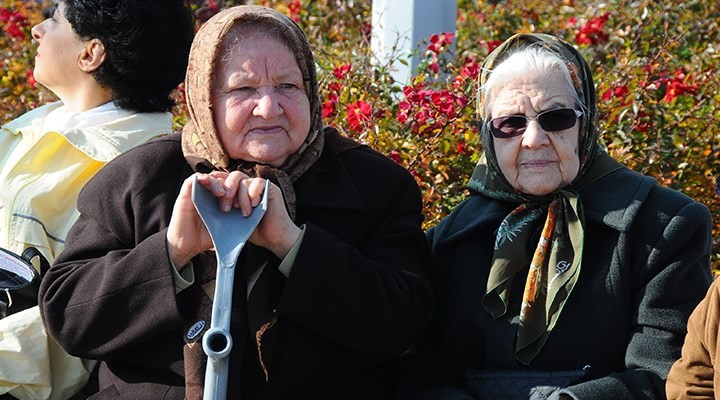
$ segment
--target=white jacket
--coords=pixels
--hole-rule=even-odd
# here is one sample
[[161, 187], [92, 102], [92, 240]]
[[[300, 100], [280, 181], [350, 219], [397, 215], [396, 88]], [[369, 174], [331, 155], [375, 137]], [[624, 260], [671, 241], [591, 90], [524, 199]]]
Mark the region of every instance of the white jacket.
[[[170, 113], [134, 113], [118, 109], [110, 103], [94, 111], [73, 115], [74, 119], [64, 120], [65, 129], [53, 130], [54, 119], [47, 118], [49, 113], [63, 106], [58, 102], [40, 107], [23, 115], [0, 128], [0, 246], [19, 254], [27, 247], [34, 246], [52, 263], [56, 256], [64, 249], [66, 235], [77, 218], [76, 199], [81, 189], [96, 172], [116, 156], [155, 137], [172, 133], [172, 117]], [[84, 386], [94, 363], [67, 355], [46, 335], [37, 306], [0, 320], [0, 394], [9, 393], [21, 399], [36, 400], [69, 398]]]

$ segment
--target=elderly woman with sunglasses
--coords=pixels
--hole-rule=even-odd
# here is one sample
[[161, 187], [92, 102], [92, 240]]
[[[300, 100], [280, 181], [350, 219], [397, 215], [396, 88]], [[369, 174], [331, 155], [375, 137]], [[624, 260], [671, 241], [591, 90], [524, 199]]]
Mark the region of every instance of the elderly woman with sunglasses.
[[427, 336], [417, 347], [430, 357], [409, 378], [402, 397], [429, 399], [540, 398], [609, 399], [664, 399], [664, 380], [674, 360], [678, 359], [688, 317], [710, 283], [711, 218], [707, 207], [619, 164], [600, 148], [597, 135], [597, 100], [589, 66], [572, 46], [550, 35], [521, 33], [510, 38], [490, 55], [484, 64], [478, 104], [484, 153], [469, 182], [470, 196], [428, 234], [432, 245], [434, 266], [430, 275], [436, 291], [438, 312]]

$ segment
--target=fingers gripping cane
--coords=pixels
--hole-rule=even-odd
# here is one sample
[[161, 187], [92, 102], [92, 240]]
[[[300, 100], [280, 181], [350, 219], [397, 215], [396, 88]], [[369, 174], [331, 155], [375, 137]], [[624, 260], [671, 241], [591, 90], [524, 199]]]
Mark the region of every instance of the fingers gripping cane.
[[229, 356], [233, 343], [229, 332], [235, 267], [240, 252], [264, 215], [267, 208], [269, 185], [267, 180], [262, 200], [246, 218], [239, 209], [234, 208], [227, 212], [222, 212], [219, 207], [217, 198], [201, 185], [196, 178], [193, 183], [192, 192], [192, 200], [199, 215], [207, 228], [216, 251], [217, 263], [216, 283], [213, 303], [210, 329], [204, 334], [202, 343], [204, 352], [208, 357], [204, 387], [203, 400], [225, 400], [227, 393], [229, 362]]

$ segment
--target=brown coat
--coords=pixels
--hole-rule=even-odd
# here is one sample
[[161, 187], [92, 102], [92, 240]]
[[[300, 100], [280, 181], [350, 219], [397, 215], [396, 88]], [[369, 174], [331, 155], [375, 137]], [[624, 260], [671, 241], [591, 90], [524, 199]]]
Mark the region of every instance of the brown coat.
[[668, 399], [701, 399], [720, 398], [720, 366], [716, 364], [720, 355], [718, 344], [720, 337], [720, 280], [716, 279], [709, 289], [706, 296], [695, 309], [689, 319], [687, 329], [688, 330], [682, 350], [681, 358], [674, 363], [667, 378], [666, 389]]
[[[297, 223], [306, 225], [304, 238], [288, 278], [274, 274], [274, 293], [262, 300], [278, 318], [270, 333], [263, 336], [262, 353], [270, 378], [266, 383], [252, 335], [238, 317], [230, 326], [234, 341], [231, 355], [229, 399], [243, 392], [243, 399], [383, 399], [394, 360], [417, 338], [431, 318], [434, 297], [420, 271], [429, 258], [429, 249], [420, 224], [422, 219], [420, 193], [411, 175], [389, 159], [364, 146], [336, 154], [329, 150], [294, 184], [297, 197]], [[69, 235], [67, 248], [48, 272], [41, 288], [41, 309], [49, 334], [72, 355], [101, 360], [100, 393], [92, 399], [115, 399], [182, 400], [185, 395], [185, 369], [183, 347], [200, 345], [195, 316], [203, 314], [199, 308], [208, 307], [198, 277], [214, 263], [213, 255], [200, 255], [193, 259], [197, 282], [177, 295], [164, 237], [181, 182], [193, 172], [181, 154], [179, 136], [160, 139], [129, 152], [104, 168], [82, 192], [78, 204], [81, 216]], [[250, 321], [255, 304], [244, 296], [246, 263], [239, 263], [234, 294], [233, 317], [247, 313]], [[240, 259], [255, 259], [258, 252], [247, 246]], [[341, 140], [336, 132], [327, 133], [326, 145]]]

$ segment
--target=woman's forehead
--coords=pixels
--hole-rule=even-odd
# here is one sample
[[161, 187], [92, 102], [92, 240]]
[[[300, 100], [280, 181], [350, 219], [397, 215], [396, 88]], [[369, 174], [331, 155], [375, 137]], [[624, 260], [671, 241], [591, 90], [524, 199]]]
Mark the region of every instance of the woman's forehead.
[[555, 105], [567, 106], [573, 103], [574, 97], [568, 86], [562, 77], [557, 73], [549, 73], [541, 71], [537, 71], [529, 74], [508, 76], [495, 86], [490, 94], [489, 99], [492, 103], [494, 109], [518, 106], [525, 104], [532, 104], [534, 108], [546, 108]]

